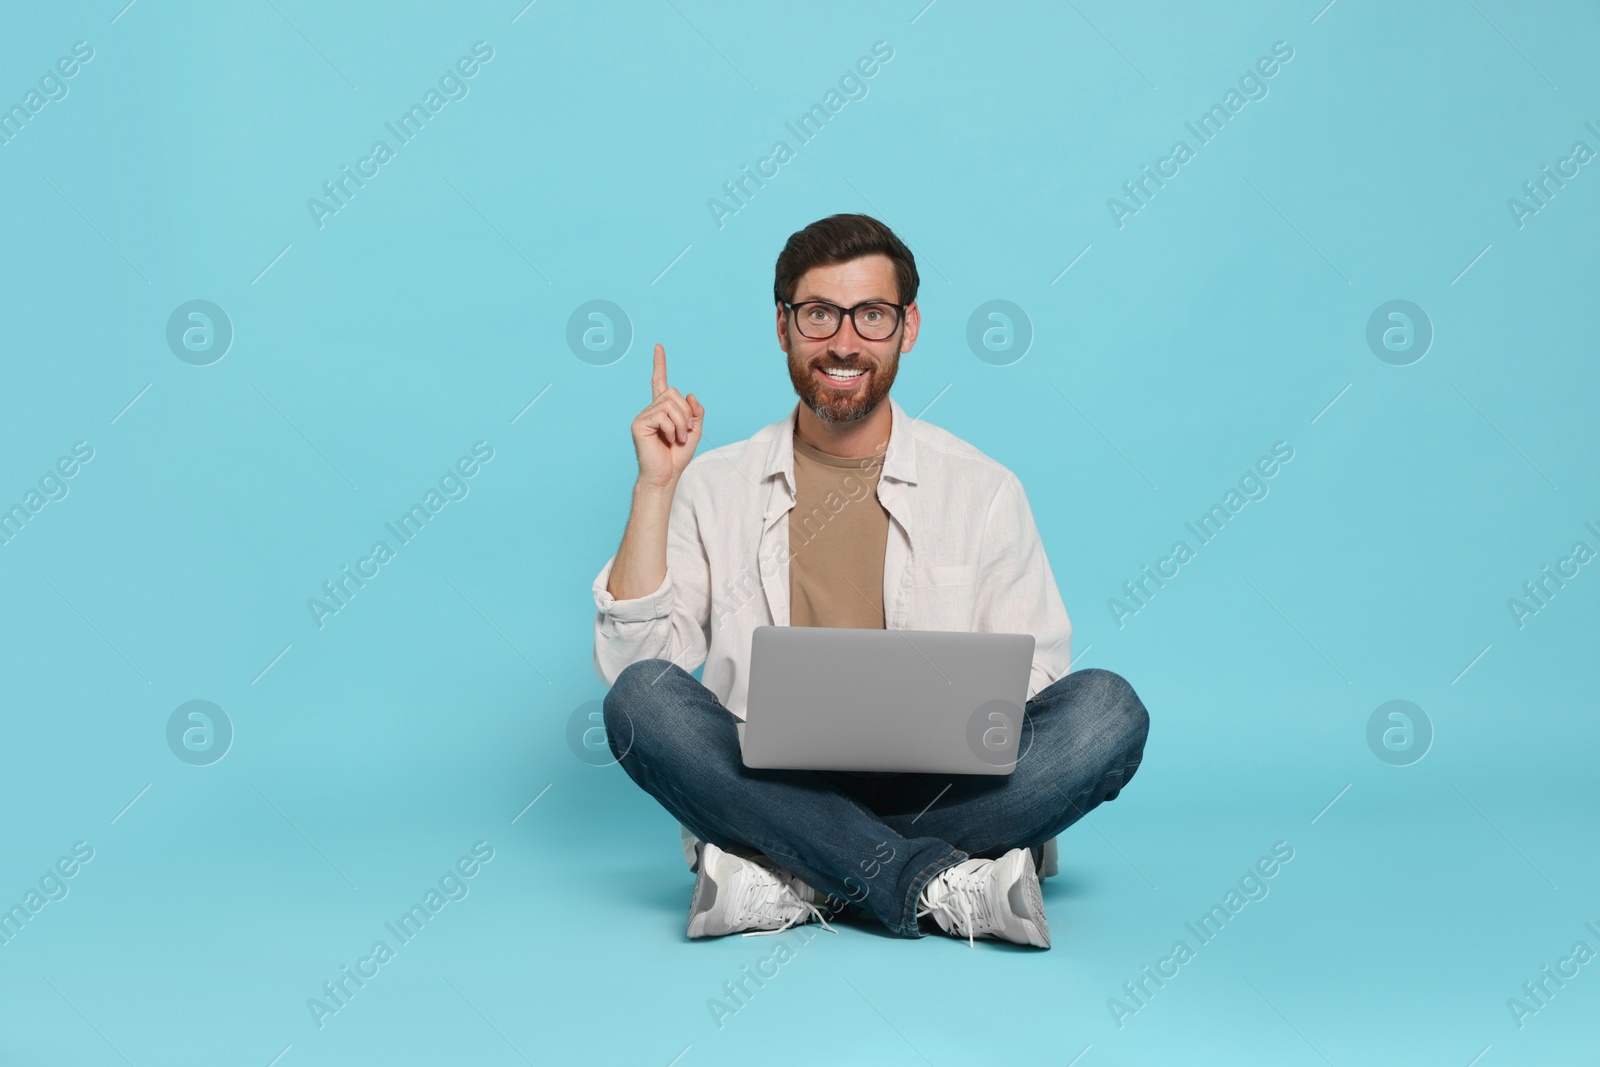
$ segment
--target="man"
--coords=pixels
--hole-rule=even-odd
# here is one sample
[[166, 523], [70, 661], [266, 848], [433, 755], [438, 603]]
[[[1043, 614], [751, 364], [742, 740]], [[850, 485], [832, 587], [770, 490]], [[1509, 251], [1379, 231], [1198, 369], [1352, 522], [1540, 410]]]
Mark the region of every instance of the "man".
[[[673, 814], [696, 841], [688, 937], [781, 930], [823, 916], [820, 905], [860, 905], [897, 937], [920, 938], [923, 917], [951, 936], [996, 938], [1048, 949], [1050, 943], [1033, 850], [1118, 793], [1139, 767], [1148, 730], [1147, 711], [1126, 681], [1108, 670], [1069, 671], [1071, 627], [1022, 489], [1013, 473], [952, 434], [907, 415], [889, 395], [902, 354], [912, 351], [920, 326], [915, 258], [886, 225], [865, 215], [834, 215], [792, 234], [778, 259], [774, 289], [777, 337], [800, 401], [788, 416], [751, 437], [692, 459], [705, 427], [701, 401], [668, 385], [663, 346], [655, 345], [651, 402], [631, 425], [640, 470], [622, 543], [595, 580], [595, 669], [611, 687], [603, 708], [609, 745], [628, 775]], [[747, 700], [752, 632], [760, 624], [1029, 633], [1036, 638], [1020, 759], [1010, 776], [852, 773], [749, 769], [742, 763], [739, 733]], [[704, 685], [689, 673], [704, 663]]]

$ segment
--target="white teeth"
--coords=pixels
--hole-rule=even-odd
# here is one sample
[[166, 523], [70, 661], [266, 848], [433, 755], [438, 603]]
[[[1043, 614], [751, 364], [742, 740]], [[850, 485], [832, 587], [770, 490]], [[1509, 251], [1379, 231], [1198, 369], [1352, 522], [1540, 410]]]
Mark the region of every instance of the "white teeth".
[[823, 373], [836, 380], [850, 380], [860, 376], [865, 373], [864, 369], [850, 371], [836, 370], [823, 368]]

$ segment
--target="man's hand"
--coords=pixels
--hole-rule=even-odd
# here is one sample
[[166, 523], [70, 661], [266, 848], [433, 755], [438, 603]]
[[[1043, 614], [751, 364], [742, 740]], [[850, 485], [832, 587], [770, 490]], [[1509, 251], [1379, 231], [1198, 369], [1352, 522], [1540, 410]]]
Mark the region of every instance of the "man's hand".
[[655, 345], [652, 378], [653, 401], [631, 424], [640, 469], [628, 523], [611, 571], [607, 589], [615, 599], [624, 600], [645, 596], [662, 584], [667, 572], [667, 545], [670, 510], [678, 478], [689, 463], [702, 435], [704, 409], [692, 393], [685, 398], [668, 385], [664, 347]]
[[668, 385], [664, 347], [658, 343], [654, 349], [652, 380], [652, 402], [634, 419], [631, 429], [640, 469], [639, 485], [651, 489], [666, 489], [674, 485], [691, 459], [702, 436], [704, 409], [693, 393], [684, 396]]

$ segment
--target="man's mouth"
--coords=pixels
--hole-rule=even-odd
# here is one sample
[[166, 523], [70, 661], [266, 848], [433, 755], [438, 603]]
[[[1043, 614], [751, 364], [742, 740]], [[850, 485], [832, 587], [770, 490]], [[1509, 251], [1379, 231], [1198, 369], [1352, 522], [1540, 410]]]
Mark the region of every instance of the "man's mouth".
[[824, 377], [837, 386], [847, 387], [852, 386], [867, 373], [867, 369], [863, 367], [853, 368], [819, 367], [819, 371]]

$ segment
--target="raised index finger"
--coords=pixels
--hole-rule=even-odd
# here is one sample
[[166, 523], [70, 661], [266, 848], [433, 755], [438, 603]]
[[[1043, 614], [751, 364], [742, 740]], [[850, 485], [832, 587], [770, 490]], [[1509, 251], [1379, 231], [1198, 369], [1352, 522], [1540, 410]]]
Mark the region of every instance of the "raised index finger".
[[667, 388], [667, 379], [664, 347], [659, 343], [654, 346], [654, 357], [652, 379], [652, 398], [659, 397]]

